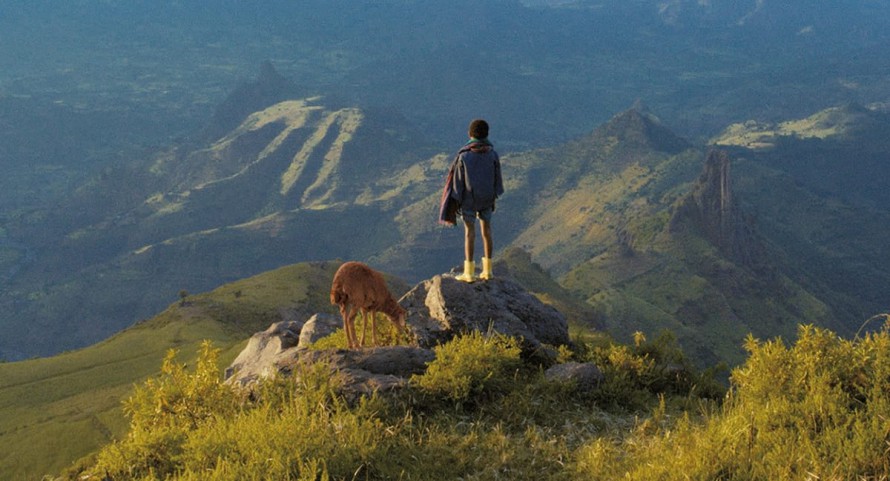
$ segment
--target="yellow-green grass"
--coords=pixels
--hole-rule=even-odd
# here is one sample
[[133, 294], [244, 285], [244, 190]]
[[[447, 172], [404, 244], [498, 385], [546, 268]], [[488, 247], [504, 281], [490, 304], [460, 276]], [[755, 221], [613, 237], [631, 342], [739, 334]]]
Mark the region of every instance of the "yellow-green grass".
[[795, 137], [803, 139], [813, 138], [822, 139], [844, 135], [860, 123], [865, 114], [846, 107], [832, 107], [816, 113], [806, 118], [790, 120], [776, 124], [762, 122], [750, 121], [730, 125], [720, 134], [712, 140], [712, 144], [724, 146], [741, 146], [756, 149], [772, 148], [780, 137]]
[[178, 349], [184, 362], [191, 362], [202, 340], [209, 340], [222, 351], [220, 358], [221, 367], [229, 364], [243, 347], [250, 334], [276, 320], [282, 309], [321, 310], [330, 309], [327, 293], [337, 262], [292, 265], [223, 286], [211, 292], [187, 297], [150, 320], [138, 324], [104, 341], [89, 347], [48, 358], [0, 364], [0, 480], [39, 479], [45, 474], [56, 473], [126, 432], [127, 425], [120, 403], [131, 394], [134, 385], [158, 373], [164, 357], [170, 349]]
[[92, 347], [48, 358], [0, 365], [0, 471], [5, 479], [39, 479], [41, 475], [55, 472], [125, 432], [126, 423], [121, 411], [121, 400], [129, 394], [134, 383], [156, 373], [167, 350], [173, 347], [181, 348], [183, 353], [194, 353], [201, 339], [209, 339], [225, 349], [231, 349], [238, 339], [218, 322], [201, 317], [190, 319], [179, 318], [160, 326], [155, 322], [143, 323]]

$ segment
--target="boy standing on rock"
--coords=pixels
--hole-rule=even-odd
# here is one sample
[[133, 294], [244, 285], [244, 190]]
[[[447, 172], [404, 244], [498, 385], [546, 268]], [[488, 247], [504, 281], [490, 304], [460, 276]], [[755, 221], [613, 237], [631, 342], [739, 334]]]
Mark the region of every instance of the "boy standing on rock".
[[491, 278], [491, 257], [493, 249], [491, 230], [491, 217], [494, 210], [496, 199], [504, 193], [499, 157], [488, 139], [489, 125], [485, 120], [477, 119], [471, 122], [468, 130], [469, 140], [459, 151], [453, 167], [453, 178], [450, 195], [459, 205], [459, 212], [465, 227], [465, 253], [464, 272], [456, 278], [466, 282], [474, 282], [475, 276], [474, 248], [475, 244], [475, 219], [479, 218], [484, 251], [480, 279], [486, 280]]

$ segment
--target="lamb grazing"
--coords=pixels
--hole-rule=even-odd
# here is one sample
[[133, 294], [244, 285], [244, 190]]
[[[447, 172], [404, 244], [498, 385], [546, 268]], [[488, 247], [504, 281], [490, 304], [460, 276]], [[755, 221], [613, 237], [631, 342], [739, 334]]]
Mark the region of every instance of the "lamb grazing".
[[[349, 348], [356, 348], [364, 345], [364, 340], [368, 323], [368, 313], [370, 315], [374, 345], [378, 344], [376, 336], [376, 313], [380, 312], [385, 313], [398, 329], [407, 332], [406, 322], [407, 312], [396, 301], [389, 292], [384, 279], [380, 273], [361, 263], [352, 261], [344, 263], [338, 270], [333, 279], [331, 291], [331, 303], [338, 305], [343, 318], [345, 331]], [[362, 313], [364, 324], [361, 342], [357, 340], [354, 325], [354, 319], [358, 312]]]

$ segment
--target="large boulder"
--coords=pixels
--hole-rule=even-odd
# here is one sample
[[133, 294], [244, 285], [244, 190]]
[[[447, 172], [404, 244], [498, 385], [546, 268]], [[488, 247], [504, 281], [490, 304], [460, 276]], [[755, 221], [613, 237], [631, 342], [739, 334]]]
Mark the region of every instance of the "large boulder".
[[246, 346], [233, 362], [226, 370], [226, 379], [237, 373], [238, 377], [247, 381], [269, 376], [278, 370], [273, 366], [279, 354], [298, 345], [304, 323], [297, 321], [282, 321], [273, 324], [266, 330], [253, 335]]
[[226, 382], [234, 385], [248, 386], [256, 381], [282, 374], [287, 375], [294, 371], [298, 365], [322, 363], [341, 376], [344, 392], [348, 394], [367, 394], [376, 390], [387, 390], [403, 387], [412, 374], [422, 374], [435, 356], [432, 350], [410, 346], [391, 346], [349, 350], [344, 349], [308, 350], [310, 340], [316, 339], [325, 332], [333, 332], [340, 317], [324, 314], [316, 314], [304, 323], [293, 321], [283, 321], [273, 324], [266, 330], [253, 335], [244, 349], [226, 370]]
[[320, 313], [314, 315], [308, 319], [299, 334], [299, 339], [298, 348], [303, 349], [307, 348], [313, 343], [332, 334], [343, 325], [341, 316]]
[[522, 339], [524, 350], [538, 350], [544, 344], [556, 346], [570, 344], [567, 319], [553, 307], [543, 303], [514, 281], [506, 278], [499, 278], [471, 283], [459, 281], [451, 274], [436, 276], [419, 284], [403, 296], [399, 303], [409, 312], [408, 325], [414, 334], [418, 345], [422, 347], [431, 347], [449, 340], [459, 334], [474, 331], [489, 333], [493, 332]]

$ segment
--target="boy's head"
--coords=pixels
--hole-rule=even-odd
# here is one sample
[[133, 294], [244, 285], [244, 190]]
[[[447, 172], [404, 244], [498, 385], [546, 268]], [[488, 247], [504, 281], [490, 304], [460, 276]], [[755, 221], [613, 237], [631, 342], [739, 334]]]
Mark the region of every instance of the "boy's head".
[[471, 122], [469, 126], [468, 133], [471, 138], [482, 139], [487, 139], [489, 132], [489, 127], [488, 123], [484, 120], [480, 119], [476, 119]]

